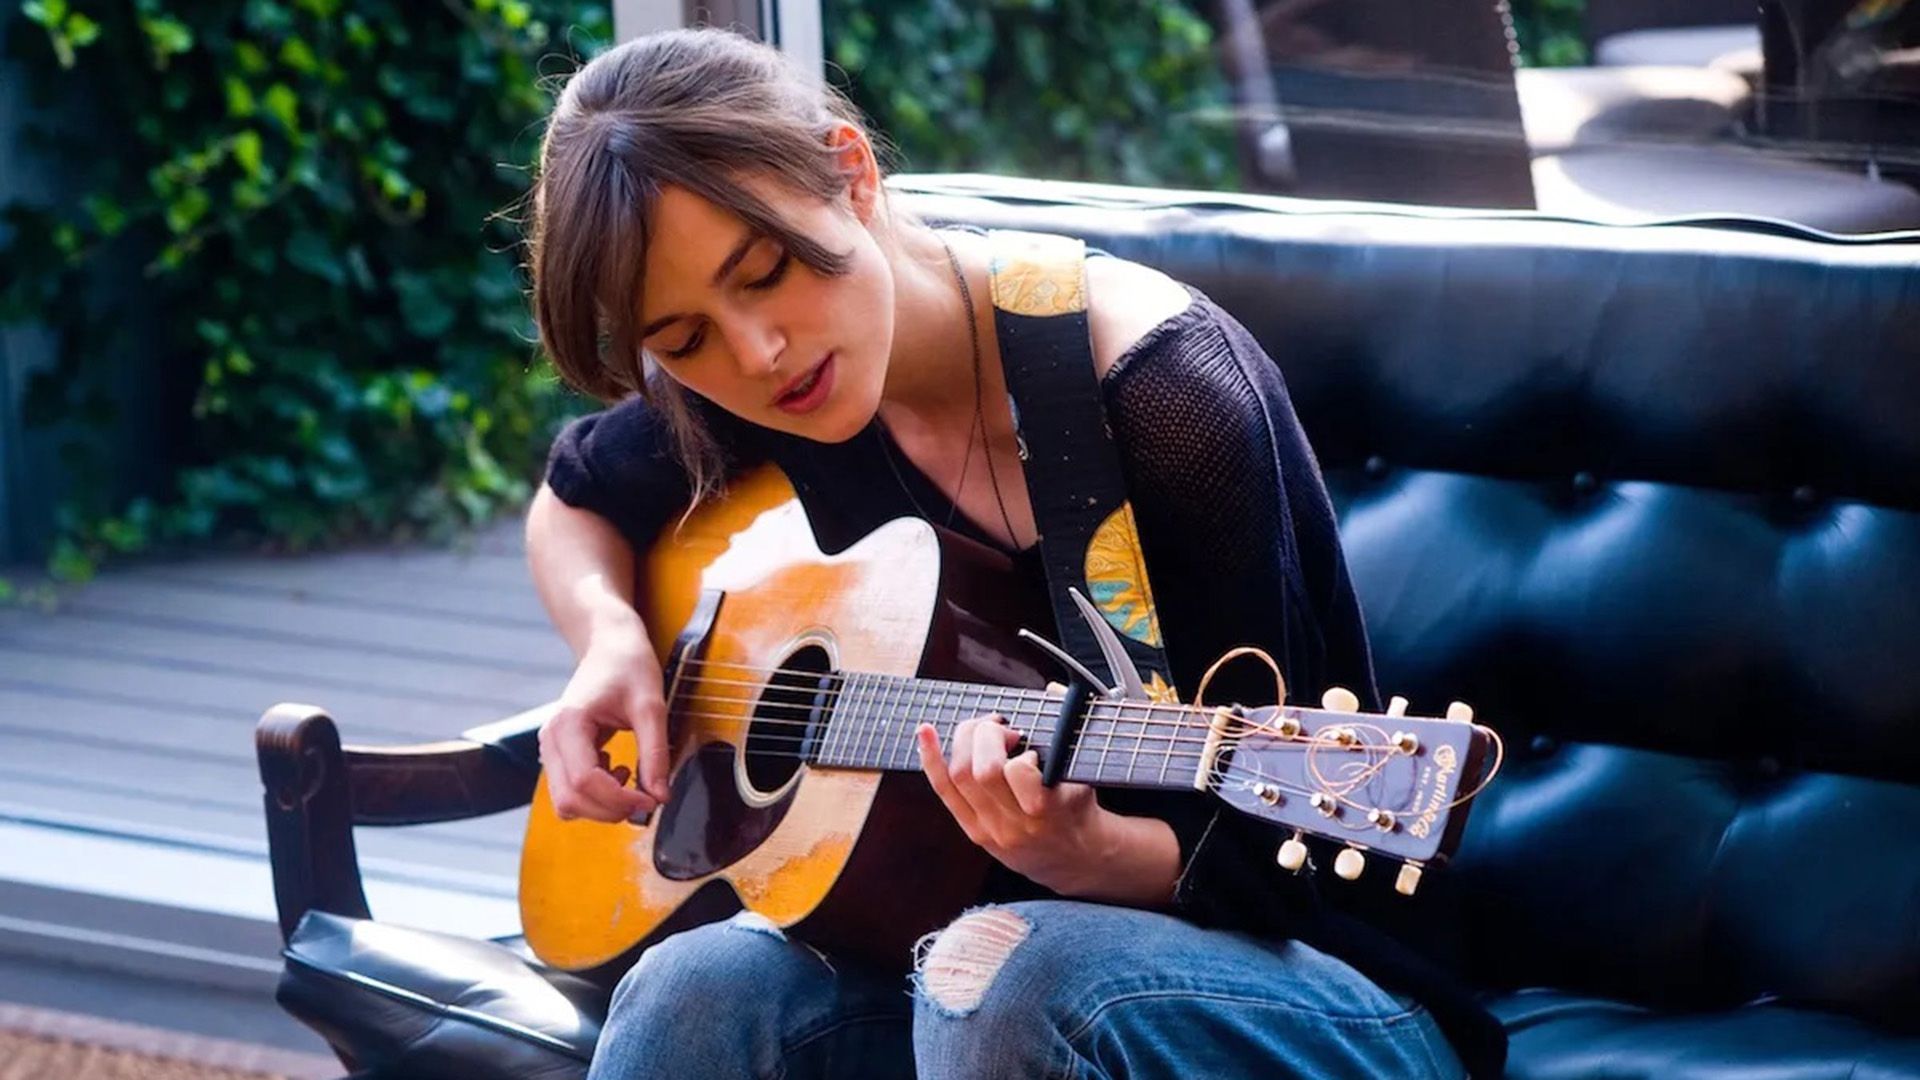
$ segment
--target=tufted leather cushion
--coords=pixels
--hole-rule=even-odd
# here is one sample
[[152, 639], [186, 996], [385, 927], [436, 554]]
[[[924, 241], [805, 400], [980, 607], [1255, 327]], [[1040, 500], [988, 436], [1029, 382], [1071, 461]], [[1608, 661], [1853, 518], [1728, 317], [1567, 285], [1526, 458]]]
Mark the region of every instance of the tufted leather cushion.
[[591, 983], [529, 962], [504, 945], [311, 911], [302, 919], [283, 952], [286, 963], [276, 997], [282, 1006], [377, 1075], [420, 1080], [575, 1080], [583, 1076], [604, 1015], [606, 992]]
[[1907, 1080], [1920, 1075], [1920, 1039], [1889, 1038], [1848, 1017], [1765, 1005], [1693, 1015], [1663, 1014], [1627, 1004], [1548, 991], [1514, 993], [1491, 1004], [1511, 1033], [1507, 1076], [1514, 1080], [1709, 1080], [1764, 1078], [1768, 1080]]
[[1509, 739], [1508, 770], [1477, 806], [1448, 890], [1459, 905], [1465, 970], [1492, 992], [1548, 988], [1560, 1010], [1512, 1009], [1515, 1076], [1911, 1076], [1920, 1018], [1920, 634], [1920, 233], [1884, 242], [1833, 242], [1768, 224], [1606, 226], [1517, 214], [1398, 211], [1286, 200], [954, 177], [901, 180], [905, 206], [929, 218], [1071, 232], [1196, 284], [1243, 320], [1280, 362], [1341, 510], [1343, 538], [1369, 623], [1383, 687], [1434, 713], [1455, 696], [1469, 701]]

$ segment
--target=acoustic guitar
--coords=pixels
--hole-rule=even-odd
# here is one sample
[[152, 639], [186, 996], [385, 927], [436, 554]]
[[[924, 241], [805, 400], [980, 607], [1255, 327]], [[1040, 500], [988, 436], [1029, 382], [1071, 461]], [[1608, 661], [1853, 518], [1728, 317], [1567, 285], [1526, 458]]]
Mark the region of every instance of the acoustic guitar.
[[[1321, 707], [1178, 704], [1104, 686], [1086, 669], [1065, 683], [1049, 650], [1020, 639], [1019, 629], [1051, 625], [1046, 598], [1015, 584], [1005, 556], [914, 518], [891, 521], [836, 555], [823, 554], [785, 476], [768, 466], [733, 483], [725, 497], [703, 505], [644, 555], [642, 612], [663, 662], [671, 766], [669, 800], [650, 814], [615, 824], [557, 818], [542, 780], [534, 795], [521, 866], [521, 910], [526, 941], [545, 963], [575, 972], [615, 963], [669, 934], [749, 908], [803, 939], [903, 964], [915, 939], [957, 916], [980, 890], [989, 858], [960, 832], [921, 774], [912, 732], [924, 721], [946, 735], [964, 719], [997, 712], [1037, 751], [1047, 777], [1099, 786], [1201, 791], [1281, 827], [1280, 864], [1298, 871], [1308, 860], [1303, 833], [1345, 844], [1333, 866], [1341, 878], [1359, 877], [1372, 854], [1402, 859], [1396, 887], [1411, 894], [1423, 867], [1444, 859], [1458, 839], [1471, 797], [1499, 765], [1498, 738], [1457, 702], [1447, 718], [1408, 717], [1399, 698], [1386, 716], [1358, 714], [1351, 692], [1330, 690]], [[619, 732], [604, 746], [604, 764], [632, 775], [633, 737]]]

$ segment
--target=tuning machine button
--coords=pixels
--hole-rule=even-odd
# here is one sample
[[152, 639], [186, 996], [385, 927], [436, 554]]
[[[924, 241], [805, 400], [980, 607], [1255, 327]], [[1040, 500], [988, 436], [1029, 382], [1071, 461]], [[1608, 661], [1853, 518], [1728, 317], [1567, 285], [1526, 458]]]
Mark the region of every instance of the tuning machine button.
[[1343, 687], [1333, 686], [1324, 691], [1321, 703], [1323, 709], [1330, 712], [1353, 713], [1359, 711], [1359, 699], [1354, 692]]
[[1296, 873], [1304, 867], [1308, 854], [1308, 850], [1297, 831], [1293, 836], [1284, 842], [1280, 847], [1277, 854], [1277, 862], [1282, 868]]
[[1395, 889], [1397, 893], [1407, 896], [1413, 896], [1422, 878], [1422, 868], [1420, 864], [1415, 862], [1408, 862], [1401, 867], [1396, 878]]
[[1417, 736], [1410, 732], [1400, 731], [1392, 734], [1392, 744], [1400, 753], [1411, 756], [1419, 751], [1419, 742]]
[[1396, 695], [1390, 699], [1384, 715], [1391, 717], [1405, 717], [1409, 704], [1408, 699], [1402, 696]]
[[1336, 875], [1345, 880], [1351, 881], [1359, 878], [1364, 871], [1366, 860], [1360, 849], [1349, 847], [1341, 851], [1335, 859], [1334, 868]]
[[1459, 722], [1471, 722], [1474, 717], [1474, 710], [1467, 703], [1455, 701], [1449, 704], [1446, 713], [1446, 719]]

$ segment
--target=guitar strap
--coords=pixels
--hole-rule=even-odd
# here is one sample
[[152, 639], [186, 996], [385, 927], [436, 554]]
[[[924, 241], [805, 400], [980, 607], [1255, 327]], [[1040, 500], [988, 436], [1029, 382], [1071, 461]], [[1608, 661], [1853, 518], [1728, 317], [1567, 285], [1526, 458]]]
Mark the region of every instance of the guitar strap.
[[1094, 634], [1068, 593], [1078, 587], [1113, 628], [1154, 701], [1176, 700], [1132, 507], [1126, 493], [1119, 452], [1110, 432], [1093, 357], [1088, 317], [1084, 242], [1076, 238], [1009, 230], [990, 230], [992, 304], [1024, 470], [1040, 537], [1039, 544], [1061, 647], [1095, 673], [1107, 666]]

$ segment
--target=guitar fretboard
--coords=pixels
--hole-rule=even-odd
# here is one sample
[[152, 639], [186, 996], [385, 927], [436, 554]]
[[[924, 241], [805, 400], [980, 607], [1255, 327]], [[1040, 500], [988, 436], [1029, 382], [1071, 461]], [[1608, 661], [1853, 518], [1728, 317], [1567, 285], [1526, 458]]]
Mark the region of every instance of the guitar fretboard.
[[[920, 765], [913, 732], [921, 722], [933, 725], [945, 741], [962, 721], [990, 713], [1000, 714], [1039, 752], [1043, 766], [1051, 752], [1054, 728], [1064, 697], [1062, 693], [853, 672], [846, 675], [812, 759], [822, 766], [865, 769], [919, 771]], [[1190, 787], [1207, 731], [1207, 718], [1190, 707], [1092, 699], [1065, 773], [1067, 780], [1103, 786]]]

